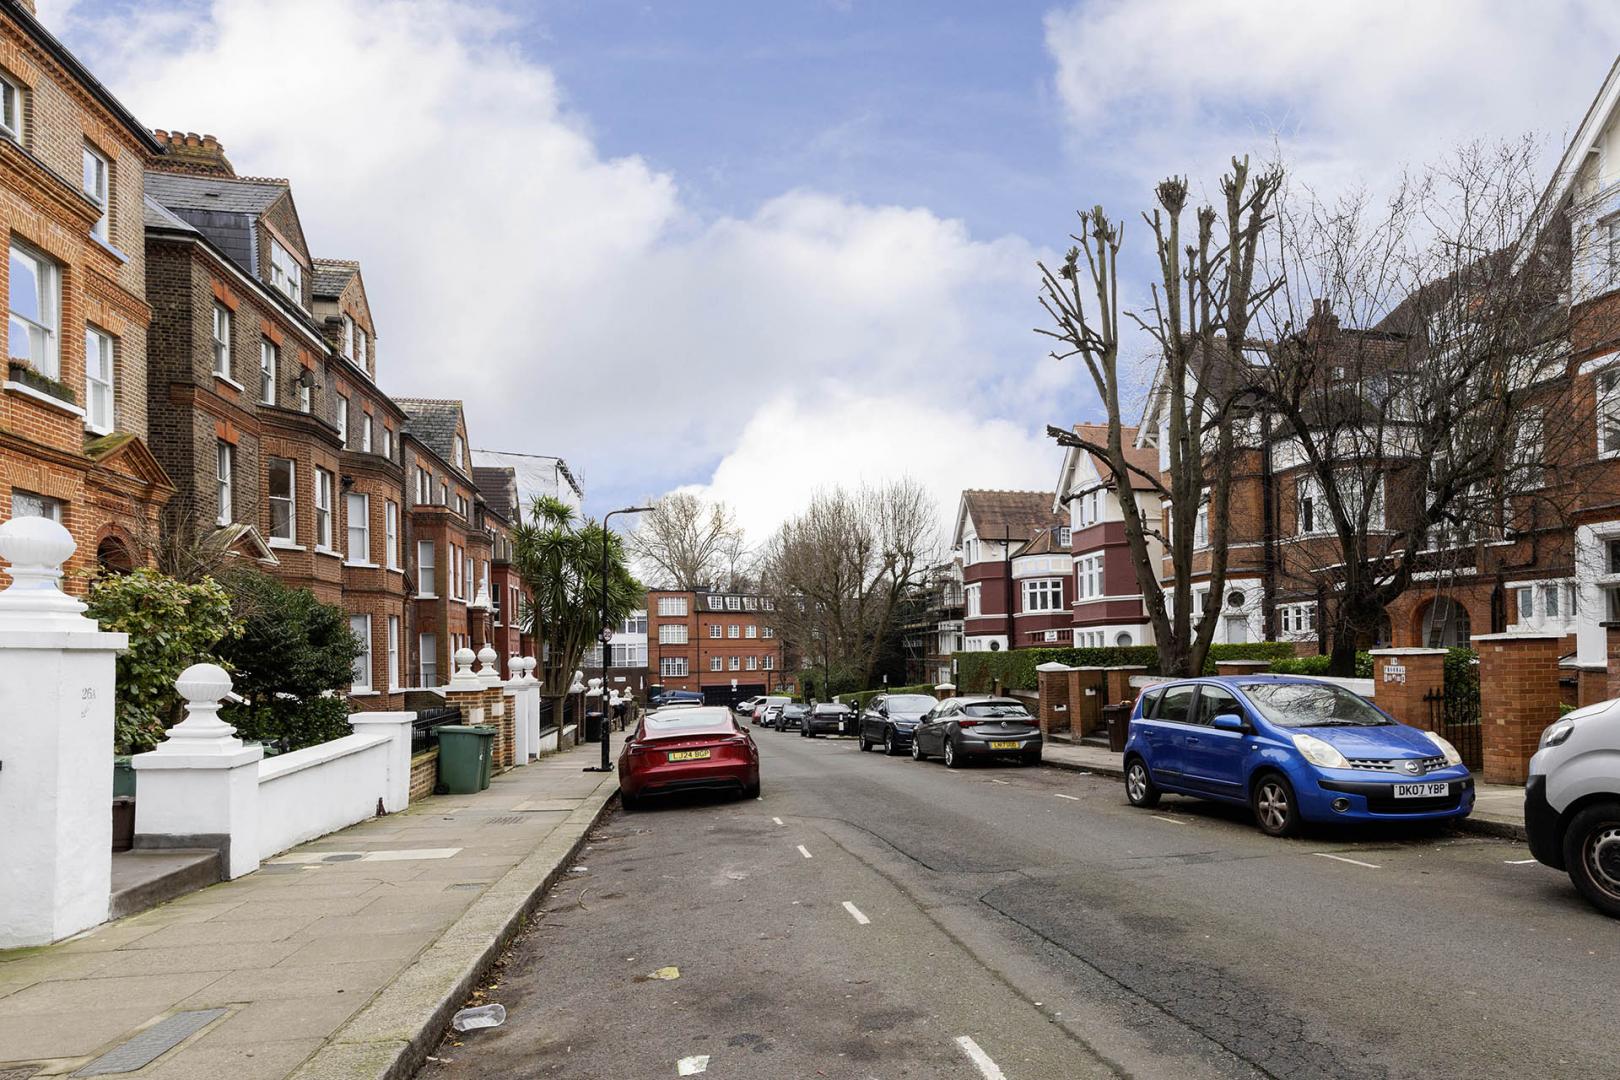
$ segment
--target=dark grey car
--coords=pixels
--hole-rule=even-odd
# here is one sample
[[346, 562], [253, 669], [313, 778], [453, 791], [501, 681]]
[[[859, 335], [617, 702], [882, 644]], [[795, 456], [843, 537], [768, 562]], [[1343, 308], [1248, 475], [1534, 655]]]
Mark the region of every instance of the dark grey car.
[[948, 699], [924, 716], [913, 732], [912, 758], [920, 761], [932, 756], [941, 756], [948, 768], [957, 768], [974, 758], [1014, 757], [1027, 766], [1040, 763], [1043, 742], [1037, 721], [1019, 700], [986, 696]]
[[905, 752], [911, 745], [913, 731], [921, 717], [937, 706], [940, 702], [928, 695], [914, 694], [885, 694], [873, 697], [861, 714], [858, 732], [861, 750], [866, 751], [875, 746], [882, 747], [886, 755], [895, 756]]
[[815, 737], [822, 733], [835, 734], [847, 734], [853, 729], [853, 717], [849, 707], [839, 703], [818, 703], [811, 708], [803, 723], [802, 733], [810, 737]]
[[783, 706], [777, 714], [774, 723], [775, 729], [780, 732], [785, 731], [797, 731], [802, 733], [803, 723], [809, 713], [809, 706], [801, 703], [790, 703]]

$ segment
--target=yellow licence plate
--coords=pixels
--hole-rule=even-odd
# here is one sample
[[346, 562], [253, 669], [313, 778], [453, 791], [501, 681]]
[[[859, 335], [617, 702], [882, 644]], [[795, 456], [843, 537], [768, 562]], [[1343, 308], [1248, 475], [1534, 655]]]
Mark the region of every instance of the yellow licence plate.
[[991, 750], [1017, 750], [1021, 748], [1022, 744], [1017, 741], [992, 741], [989, 745]]
[[703, 760], [710, 759], [711, 751], [707, 749], [702, 750], [672, 751], [667, 753], [666, 758], [669, 762]]

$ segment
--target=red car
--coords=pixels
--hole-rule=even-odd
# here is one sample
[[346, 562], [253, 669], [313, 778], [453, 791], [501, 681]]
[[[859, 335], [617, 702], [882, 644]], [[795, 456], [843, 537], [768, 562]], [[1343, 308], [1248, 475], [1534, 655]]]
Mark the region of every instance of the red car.
[[621, 801], [626, 810], [637, 810], [649, 795], [685, 790], [714, 790], [736, 792], [747, 798], [758, 797], [761, 789], [758, 752], [750, 734], [736, 723], [729, 709], [723, 706], [676, 707], [661, 708], [646, 714], [621, 751], [618, 762]]

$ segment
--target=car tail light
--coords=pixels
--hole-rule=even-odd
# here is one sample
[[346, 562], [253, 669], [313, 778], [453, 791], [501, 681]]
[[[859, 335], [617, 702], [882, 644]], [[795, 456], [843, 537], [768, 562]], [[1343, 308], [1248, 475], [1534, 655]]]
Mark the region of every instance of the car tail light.
[[743, 746], [748, 744], [750, 738], [745, 734], [738, 734], [720, 739], [717, 744], [723, 746]]
[[962, 719], [958, 721], [958, 726], [964, 728], [973, 727], [979, 725], [982, 721], [975, 719]]

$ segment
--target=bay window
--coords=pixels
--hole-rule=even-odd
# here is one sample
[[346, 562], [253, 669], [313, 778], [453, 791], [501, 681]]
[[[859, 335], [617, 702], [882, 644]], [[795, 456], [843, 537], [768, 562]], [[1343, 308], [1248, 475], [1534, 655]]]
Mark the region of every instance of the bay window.
[[369, 495], [350, 493], [346, 497], [347, 535], [347, 561], [354, 564], [371, 564], [369, 509]]
[[349, 616], [349, 625], [350, 631], [362, 648], [353, 663], [352, 692], [369, 692], [372, 687], [372, 659], [371, 616], [364, 614]]
[[1022, 581], [1023, 612], [1053, 612], [1062, 610], [1062, 580], [1054, 578], [1028, 580]]
[[268, 496], [270, 519], [270, 539], [296, 543], [295, 463], [291, 459], [271, 458], [268, 464]]
[[315, 545], [318, 550], [331, 551], [333, 540], [332, 513], [333, 475], [329, 470], [315, 468], [314, 484]]

